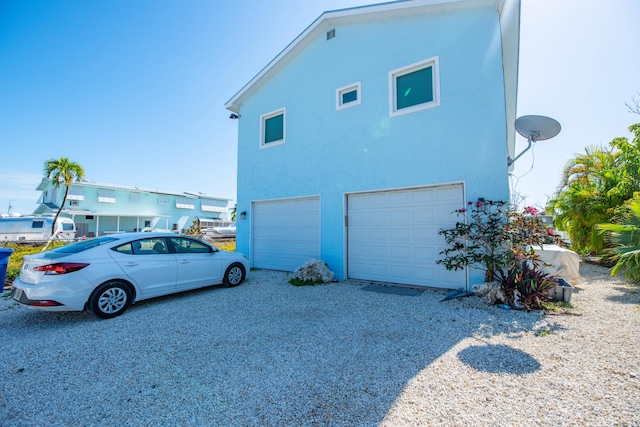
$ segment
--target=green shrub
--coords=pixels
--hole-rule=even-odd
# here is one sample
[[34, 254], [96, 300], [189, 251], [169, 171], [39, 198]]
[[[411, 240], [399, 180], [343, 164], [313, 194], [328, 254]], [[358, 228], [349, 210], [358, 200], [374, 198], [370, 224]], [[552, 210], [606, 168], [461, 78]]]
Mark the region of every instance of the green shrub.
[[[9, 285], [19, 276], [24, 256], [34, 254], [41, 252], [45, 244], [41, 243], [4, 243], [2, 247], [10, 248], [15, 251], [9, 256], [5, 281], [5, 286]], [[49, 245], [48, 250], [57, 247], [63, 246], [69, 243], [63, 242], [55, 242]]]
[[322, 280], [309, 280], [311, 279], [306, 280], [302, 280], [296, 277], [293, 278], [289, 280], [290, 285], [291, 284], [298, 287], [303, 286], [313, 286], [318, 285], [323, 283]]
[[466, 207], [454, 212], [462, 218], [452, 229], [439, 230], [439, 234], [443, 236], [448, 247], [439, 253], [445, 257], [436, 261], [448, 270], [458, 270], [467, 267], [481, 269], [485, 274], [485, 282], [498, 281], [507, 299], [505, 303], [516, 306], [520, 304], [529, 309], [542, 309], [542, 303], [547, 300], [545, 293], [557, 285], [548, 275], [540, 271], [540, 260], [532, 247], [552, 243], [559, 243], [559, 238], [552, 229], [548, 229], [539, 217], [537, 209], [530, 207], [521, 212], [516, 211], [511, 205], [502, 201], [478, 201], [468, 203]]

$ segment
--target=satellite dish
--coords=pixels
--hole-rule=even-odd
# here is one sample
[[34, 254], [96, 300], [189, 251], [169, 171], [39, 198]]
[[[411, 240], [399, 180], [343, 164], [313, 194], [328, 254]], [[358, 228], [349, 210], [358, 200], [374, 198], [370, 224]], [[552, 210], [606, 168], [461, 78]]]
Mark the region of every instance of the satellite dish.
[[561, 128], [560, 123], [553, 119], [548, 117], [535, 115], [521, 116], [515, 122], [515, 126], [518, 133], [527, 138], [532, 138], [533, 142], [540, 140], [545, 140], [553, 138], [560, 132]]
[[528, 145], [526, 149], [522, 151], [519, 155], [512, 159], [508, 157], [508, 166], [510, 166], [527, 151], [529, 150], [534, 142], [553, 138], [560, 132], [561, 128], [560, 123], [553, 119], [548, 117], [536, 115], [520, 116], [515, 122], [515, 127], [518, 133], [528, 139]]

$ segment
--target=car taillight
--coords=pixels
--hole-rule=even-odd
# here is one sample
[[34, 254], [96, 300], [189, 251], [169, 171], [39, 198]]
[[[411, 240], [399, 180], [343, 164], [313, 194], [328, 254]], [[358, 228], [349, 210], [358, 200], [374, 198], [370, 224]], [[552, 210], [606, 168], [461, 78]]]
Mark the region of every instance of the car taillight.
[[62, 262], [64, 263], [59, 263], [40, 266], [34, 268], [34, 271], [39, 271], [44, 272], [48, 275], [59, 274], [64, 274], [72, 272], [77, 271], [89, 265], [88, 263], [66, 263]]

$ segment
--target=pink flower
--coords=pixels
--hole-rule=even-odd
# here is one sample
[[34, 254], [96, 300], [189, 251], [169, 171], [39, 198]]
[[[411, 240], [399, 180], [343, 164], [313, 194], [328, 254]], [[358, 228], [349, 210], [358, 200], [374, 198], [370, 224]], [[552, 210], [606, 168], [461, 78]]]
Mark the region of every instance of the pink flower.
[[458, 211], [461, 213], [463, 213], [467, 211], [467, 210], [466, 208], [462, 208]]
[[525, 211], [532, 215], [534, 215], [538, 214], [539, 211], [535, 207], [529, 206], [525, 208]]
[[481, 201], [476, 201], [478, 202], [474, 202], [476, 203], [474, 204], [476, 208], [479, 208], [483, 206], [485, 204]]

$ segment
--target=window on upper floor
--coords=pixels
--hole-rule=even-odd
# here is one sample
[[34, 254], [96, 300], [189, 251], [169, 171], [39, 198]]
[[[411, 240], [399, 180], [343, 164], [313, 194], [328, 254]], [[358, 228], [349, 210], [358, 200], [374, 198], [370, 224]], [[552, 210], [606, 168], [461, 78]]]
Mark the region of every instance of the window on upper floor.
[[362, 83], [358, 82], [353, 84], [337, 89], [336, 94], [336, 110], [339, 110], [358, 105], [361, 103], [361, 84]]
[[139, 203], [141, 200], [141, 193], [137, 192], [131, 192], [130, 195], [130, 202], [135, 203]]
[[438, 57], [433, 57], [389, 72], [390, 117], [397, 116], [439, 106], [440, 101], [439, 96], [439, 80]]
[[99, 189], [98, 192], [98, 202], [105, 203], [116, 203], [115, 191], [113, 190], [103, 189]]
[[176, 208], [183, 209], [195, 209], [194, 199], [184, 198], [176, 198]]
[[286, 143], [285, 142], [286, 127], [285, 114], [285, 109], [283, 108], [261, 116], [261, 131], [260, 148], [264, 148]]
[[84, 200], [84, 195], [83, 188], [79, 187], [75, 187], [71, 186], [68, 190], [67, 200]]

